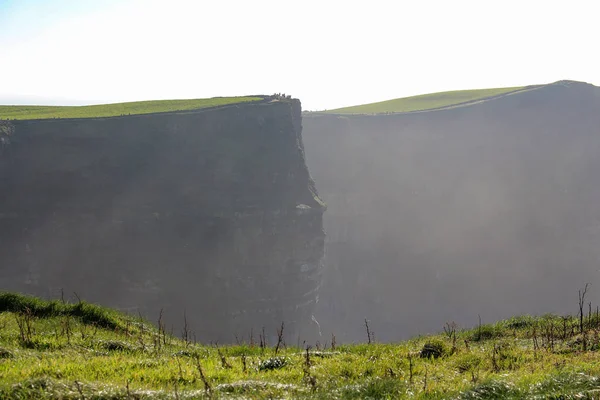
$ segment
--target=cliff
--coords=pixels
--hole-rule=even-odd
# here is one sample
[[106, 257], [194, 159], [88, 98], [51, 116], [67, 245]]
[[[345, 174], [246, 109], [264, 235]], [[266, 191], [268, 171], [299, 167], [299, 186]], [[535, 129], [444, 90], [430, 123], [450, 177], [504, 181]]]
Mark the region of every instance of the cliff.
[[[328, 208], [323, 224], [328, 234], [325, 277], [318, 316], [325, 330], [336, 330], [339, 340], [364, 340], [363, 318], [369, 318], [379, 340], [395, 340], [417, 334], [439, 331], [445, 322], [454, 320], [463, 326], [476, 325], [480, 314], [484, 322], [517, 314], [570, 313], [576, 308], [577, 289], [597, 281], [600, 232], [600, 88], [583, 83], [564, 81], [478, 103], [444, 110], [389, 115], [353, 116], [304, 114], [304, 136], [309, 166]], [[599, 294], [594, 289], [589, 301]]]
[[324, 242], [322, 215], [324, 210], [306, 166], [301, 133], [301, 105], [295, 100], [239, 104], [196, 111], [103, 118], [13, 121], [10, 134], [5, 135], [0, 164], [0, 290], [16, 290], [49, 297], [75, 292], [84, 299], [132, 311], [139, 307], [148, 318], [155, 319], [162, 308], [167, 321], [179, 329], [184, 311], [198, 339], [229, 341], [265, 327], [271, 335], [283, 320], [291, 332], [310, 319], [320, 282]]

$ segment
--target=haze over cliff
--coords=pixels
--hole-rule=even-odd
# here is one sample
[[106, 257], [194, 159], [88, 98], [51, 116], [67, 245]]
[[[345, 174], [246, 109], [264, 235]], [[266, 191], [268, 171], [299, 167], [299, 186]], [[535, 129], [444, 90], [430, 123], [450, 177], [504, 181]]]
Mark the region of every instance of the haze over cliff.
[[301, 108], [299, 100], [266, 97], [264, 100], [200, 110], [103, 118], [53, 119], [2, 122], [0, 164], [0, 290], [14, 290], [54, 298], [75, 293], [83, 299], [135, 312], [140, 308], [146, 317], [155, 320], [164, 308], [164, 320], [177, 331], [183, 326], [183, 313], [198, 340], [231, 341], [265, 327], [271, 336], [284, 320], [289, 334], [309, 325], [320, 285], [324, 244], [322, 214], [324, 210], [306, 166], [301, 133]]
[[[578, 288], [595, 281], [600, 271], [600, 158], [600, 88], [579, 82], [559, 81], [435, 110], [381, 115], [301, 114], [299, 101], [283, 98], [192, 111], [104, 118], [31, 120], [0, 122], [0, 290], [17, 290], [50, 297], [76, 292], [84, 298], [130, 310], [140, 307], [152, 318], [161, 307], [176, 329], [181, 325], [184, 309], [199, 339], [229, 341], [265, 327], [271, 336], [283, 320], [291, 333], [311, 336], [319, 327], [311, 321], [314, 314], [324, 335], [335, 334], [339, 341], [364, 340], [364, 318], [369, 318], [378, 340], [389, 341], [440, 329], [447, 320], [469, 325], [519, 314], [573, 312]], [[316, 191], [309, 168], [329, 209], [326, 213]], [[590, 302], [599, 296], [592, 290]]]
[[600, 266], [600, 88], [579, 82], [561, 81], [489, 100], [441, 110], [389, 115], [330, 115], [311, 113], [304, 114], [304, 135], [308, 164], [329, 210], [324, 217], [327, 238], [326, 272], [318, 316], [324, 331], [334, 331], [341, 340], [365, 340], [363, 318], [369, 318], [379, 340], [395, 340], [416, 334], [440, 330], [444, 322], [453, 320], [462, 325], [476, 325], [479, 314], [485, 322], [517, 314], [572, 312], [577, 303], [577, 290], [587, 282], [596, 284]]

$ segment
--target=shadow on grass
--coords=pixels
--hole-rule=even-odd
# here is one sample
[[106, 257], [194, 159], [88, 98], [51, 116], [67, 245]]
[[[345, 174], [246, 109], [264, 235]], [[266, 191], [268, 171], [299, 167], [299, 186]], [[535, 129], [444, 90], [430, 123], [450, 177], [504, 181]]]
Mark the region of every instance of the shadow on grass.
[[24, 313], [39, 318], [46, 318], [68, 316], [79, 319], [82, 323], [99, 326], [103, 328], [112, 329], [116, 329], [123, 328], [125, 323], [124, 317], [115, 311], [93, 304], [82, 301], [74, 304], [61, 302], [56, 300], [52, 301], [46, 301], [34, 297], [12, 293], [4, 293], [0, 292], [0, 312], [5, 312]]

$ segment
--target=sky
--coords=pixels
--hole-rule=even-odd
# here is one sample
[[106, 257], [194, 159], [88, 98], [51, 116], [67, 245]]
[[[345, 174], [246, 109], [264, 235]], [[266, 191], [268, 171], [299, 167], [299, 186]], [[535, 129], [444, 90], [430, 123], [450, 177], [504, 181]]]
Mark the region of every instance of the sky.
[[0, 0], [0, 104], [91, 104], [145, 100], [284, 93], [300, 98], [305, 110], [321, 110], [439, 91], [529, 85], [568, 79], [588, 82], [600, 86], [600, 58], [597, 39], [600, 4], [597, 0], [544, 1], [530, 0], [427, 0], [365, 1], [309, 0], [297, 1], [275, 0]]

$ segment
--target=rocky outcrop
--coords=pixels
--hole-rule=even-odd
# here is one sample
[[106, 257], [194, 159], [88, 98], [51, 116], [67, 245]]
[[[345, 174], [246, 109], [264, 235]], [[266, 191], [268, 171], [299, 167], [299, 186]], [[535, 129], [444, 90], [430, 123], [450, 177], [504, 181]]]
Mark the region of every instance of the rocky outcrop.
[[75, 292], [84, 299], [131, 311], [140, 306], [148, 318], [155, 319], [160, 308], [178, 331], [184, 311], [198, 339], [229, 341], [265, 327], [270, 332], [285, 320], [288, 332], [310, 319], [320, 283], [324, 241], [322, 215], [324, 210], [306, 166], [301, 133], [301, 102], [286, 99], [228, 106], [204, 111], [143, 115], [93, 119], [13, 121], [14, 130], [10, 138], [10, 151], [4, 151], [0, 158], [0, 290], [17, 290], [50, 297]]
[[0, 120], [0, 155], [2, 155], [6, 150], [7, 152], [11, 137], [14, 132], [14, 128], [13, 124], [8, 121], [4, 121]]

